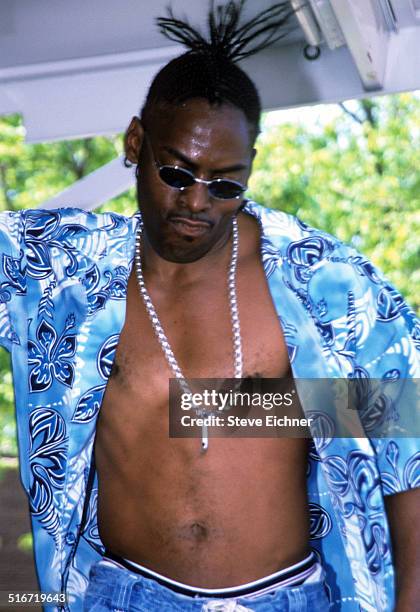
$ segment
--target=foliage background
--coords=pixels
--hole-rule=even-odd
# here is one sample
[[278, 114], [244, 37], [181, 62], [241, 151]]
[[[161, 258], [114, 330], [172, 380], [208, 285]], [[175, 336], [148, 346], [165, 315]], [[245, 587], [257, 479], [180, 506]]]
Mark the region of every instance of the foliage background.
[[[330, 106], [331, 114], [326, 120], [284, 122], [264, 129], [257, 143], [258, 152], [250, 185], [250, 197], [273, 208], [296, 214], [309, 224], [327, 231], [352, 244], [371, 258], [385, 273], [415, 308], [419, 308], [420, 246], [418, 235], [420, 220], [420, 93], [396, 95]], [[24, 144], [24, 125], [19, 114], [0, 118], [0, 211], [35, 207], [122, 152], [122, 135], [42, 144]], [[0, 350], [0, 456], [17, 454], [14, 434], [13, 399], [8, 354]], [[135, 194], [132, 190], [106, 204], [100, 209], [132, 214], [136, 209]], [[262, 124], [270, 124], [267, 116]], [[77, 201], [68, 203], [77, 207]]]

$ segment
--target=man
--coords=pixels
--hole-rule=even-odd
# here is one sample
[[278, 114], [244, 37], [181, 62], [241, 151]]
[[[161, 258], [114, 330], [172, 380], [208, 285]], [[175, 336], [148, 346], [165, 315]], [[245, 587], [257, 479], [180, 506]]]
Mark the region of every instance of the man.
[[[416, 609], [415, 573], [417, 548], [411, 527], [415, 520], [414, 494], [416, 461], [414, 440], [315, 437], [315, 447], [298, 438], [227, 438], [177, 439], [168, 437], [168, 379], [180, 375], [188, 378], [247, 377], [278, 378], [384, 378], [397, 371], [399, 379], [415, 376], [415, 316], [365, 259], [335, 239], [281, 213], [266, 210], [243, 199], [252, 164], [261, 106], [254, 85], [234, 62], [245, 55], [242, 37], [259, 33], [258, 27], [239, 29], [240, 8], [232, 4], [213, 19], [212, 41], [206, 42], [190, 27], [174, 19], [159, 21], [165, 32], [189, 45], [190, 52], [172, 61], [155, 77], [140, 117], [132, 120], [126, 135], [126, 156], [136, 167], [140, 215], [128, 220], [111, 213], [98, 216], [71, 209], [50, 212], [32, 211], [2, 215], [1, 227], [3, 259], [1, 325], [3, 344], [11, 350], [15, 379], [22, 478], [31, 503], [37, 566], [42, 590], [67, 592], [69, 610], [325, 610], [329, 608], [323, 574], [333, 610], [394, 610], [394, 571], [383, 495], [395, 494], [386, 500], [397, 572], [397, 612]], [[401, 411], [403, 401], [393, 401], [392, 410]]]

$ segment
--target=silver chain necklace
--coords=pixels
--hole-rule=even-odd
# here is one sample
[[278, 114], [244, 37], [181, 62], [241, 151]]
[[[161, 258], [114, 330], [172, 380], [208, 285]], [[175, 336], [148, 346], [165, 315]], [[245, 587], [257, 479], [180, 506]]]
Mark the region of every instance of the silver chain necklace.
[[[179, 381], [182, 391], [191, 395], [191, 391], [179, 366], [159, 319], [146, 287], [142, 269], [141, 252], [141, 241], [143, 226], [141, 222], [136, 235], [135, 258], [137, 279], [141, 295], [147, 312], [151, 320], [154, 332], [161, 346], [166, 359], [175, 377]], [[232, 251], [228, 274], [228, 281], [230, 312], [231, 316], [234, 362], [234, 378], [242, 378], [243, 365], [242, 346], [236, 287], [236, 275], [238, 254], [239, 238], [238, 225], [236, 215], [232, 220]], [[201, 451], [206, 452], [208, 448], [208, 425], [202, 425], [201, 432]], [[201, 410], [195, 410], [205, 418], [205, 413]]]

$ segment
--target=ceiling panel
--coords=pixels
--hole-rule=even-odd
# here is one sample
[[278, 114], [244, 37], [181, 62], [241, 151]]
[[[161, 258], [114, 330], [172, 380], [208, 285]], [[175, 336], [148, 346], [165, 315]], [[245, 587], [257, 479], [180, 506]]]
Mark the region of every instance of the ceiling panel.
[[[123, 130], [131, 114], [138, 111], [151, 80], [159, 68], [182, 49], [159, 34], [154, 24], [155, 16], [165, 14], [167, 0], [0, 0], [0, 113], [21, 112], [24, 116], [28, 140], [35, 141], [68, 138], [91, 134], [104, 134]], [[260, 89], [264, 109], [269, 109], [335, 101], [366, 95], [351, 55], [345, 46], [332, 52], [324, 45], [319, 60], [309, 62], [303, 58], [304, 36], [299, 28], [294, 33], [275, 47], [262, 52], [243, 64]], [[412, 8], [412, 0], [393, 0], [401, 25], [400, 32], [391, 39], [385, 83], [382, 93], [420, 88], [420, 26]], [[209, 0], [172, 0], [175, 14], [189, 17], [192, 24], [204, 24]], [[270, 7], [274, 0], [249, 0], [245, 16]]]

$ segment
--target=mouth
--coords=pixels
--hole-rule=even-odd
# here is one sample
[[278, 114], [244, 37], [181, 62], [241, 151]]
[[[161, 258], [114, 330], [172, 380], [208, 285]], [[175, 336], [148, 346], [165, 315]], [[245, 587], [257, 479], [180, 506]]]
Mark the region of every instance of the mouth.
[[175, 230], [180, 236], [189, 237], [198, 237], [203, 235], [208, 232], [211, 228], [211, 224], [206, 222], [200, 221], [195, 221], [181, 217], [171, 217], [169, 220], [170, 223]]

